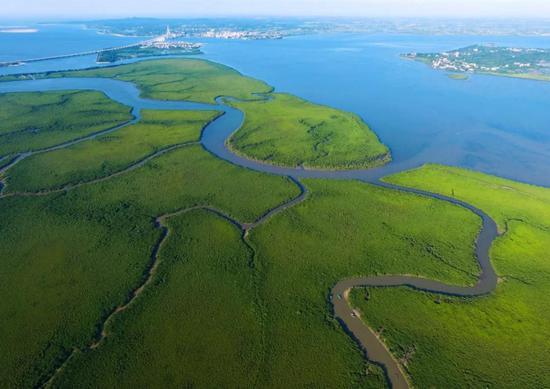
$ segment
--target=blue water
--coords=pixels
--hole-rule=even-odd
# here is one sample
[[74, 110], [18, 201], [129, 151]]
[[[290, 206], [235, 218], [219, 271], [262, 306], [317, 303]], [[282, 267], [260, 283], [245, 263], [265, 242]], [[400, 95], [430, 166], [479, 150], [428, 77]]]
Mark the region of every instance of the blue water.
[[[0, 62], [6, 62], [27, 59], [38, 58], [82, 52], [104, 48], [121, 46], [143, 40], [139, 38], [120, 37], [101, 34], [94, 30], [85, 29], [82, 25], [52, 24], [21, 24], [16, 25], [37, 29], [37, 33], [0, 33]], [[30, 64], [23, 66], [0, 68], [0, 74], [12, 74], [26, 72], [51, 71], [50, 70], [81, 68], [95, 66], [96, 55], [77, 57]], [[0, 26], [7, 26], [6, 23], [0, 23]]]
[[[363, 118], [392, 150], [395, 170], [414, 167], [427, 162], [442, 163], [470, 168], [526, 182], [550, 186], [550, 83], [488, 76], [473, 76], [467, 81], [450, 80], [445, 73], [433, 70], [422, 64], [401, 59], [398, 54], [411, 51], [439, 51], [483, 42], [528, 47], [550, 47], [550, 37], [505, 37], [374, 35], [351, 35], [347, 34], [297, 37], [273, 41], [242, 41], [206, 40], [205, 57], [232, 66], [244, 73], [266, 81], [281, 91], [293, 93], [316, 102], [355, 112]], [[82, 46], [67, 37], [60, 25], [56, 34], [35, 34], [35, 48], [41, 53], [55, 53], [117, 45], [136, 38], [120, 38], [101, 35], [75, 27], [70, 28], [71, 33], [84, 37]], [[93, 64], [93, 59], [79, 58], [73, 64], [48, 62], [21, 67], [18, 71], [32, 71], [56, 68], [86, 67]], [[14, 34], [0, 34], [0, 57], [23, 54], [15, 43], [6, 43], [5, 36]]]
[[472, 37], [377, 35], [328, 35], [293, 38], [278, 41], [210, 42], [205, 48], [208, 58], [230, 65], [245, 73], [267, 81], [281, 91], [289, 92], [316, 102], [355, 112], [361, 116], [391, 148], [396, 166], [406, 168], [429, 162], [445, 163], [479, 170], [518, 180], [550, 186], [550, 83], [489, 76], [473, 76], [467, 81], [451, 80], [445, 73], [433, 70], [423, 64], [401, 59], [399, 54], [411, 51], [438, 51], [484, 42], [537, 47], [550, 47], [550, 38], [500, 37]]

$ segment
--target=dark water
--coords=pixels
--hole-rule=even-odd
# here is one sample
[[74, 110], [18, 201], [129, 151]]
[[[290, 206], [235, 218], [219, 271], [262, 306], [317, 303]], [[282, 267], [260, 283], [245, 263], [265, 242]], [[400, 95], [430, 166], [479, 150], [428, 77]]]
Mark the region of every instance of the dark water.
[[[320, 35], [272, 41], [244, 41], [206, 40], [205, 57], [234, 67], [244, 73], [266, 81], [281, 91], [290, 92], [314, 101], [357, 113], [367, 121], [380, 137], [392, 150], [394, 161], [392, 170], [414, 167], [427, 162], [436, 162], [471, 168], [521, 181], [550, 186], [550, 83], [488, 76], [473, 76], [467, 81], [450, 80], [443, 72], [434, 71], [422, 64], [400, 59], [399, 54], [411, 51], [438, 51], [478, 43], [490, 43], [536, 47], [550, 47], [550, 37], [482, 37], [379, 35]], [[138, 39], [106, 36], [74, 27], [57, 26], [36, 34], [0, 34], [0, 59], [31, 54], [51, 54], [72, 52], [76, 50], [113, 46]], [[0, 73], [86, 67], [94, 64], [94, 58], [83, 57], [27, 65], [22, 67], [0, 69]], [[33, 40], [34, 49], [30, 51], [19, 43], [22, 38]], [[67, 34], [74, 34], [77, 38], [68, 38]]]

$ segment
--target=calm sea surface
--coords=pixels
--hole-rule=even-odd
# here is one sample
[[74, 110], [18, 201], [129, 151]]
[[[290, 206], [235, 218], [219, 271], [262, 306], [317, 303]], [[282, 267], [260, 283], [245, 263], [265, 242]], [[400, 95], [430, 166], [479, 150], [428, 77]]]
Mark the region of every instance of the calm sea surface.
[[[82, 52], [111, 47], [121, 46], [143, 40], [138, 38], [119, 37], [99, 34], [94, 30], [85, 29], [82, 25], [51, 24], [43, 25], [20, 25], [21, 26], [37, 29], [37, 33], [0, 33], [0, 62], [17, 61], [15, 60], [38, 58]], [[95, 60], [97, 56], [79, 57], [35, 63], [24, 66], [5, 68], [0, 68], [0, 74], [9, 74], [33, 71], [41, 71], [96, 66]], [[6, 23], [0, 22], [0, 31], [6, 27]]]
[[[282, 92], [290, 92], [307, 99], [357, 113], [369, 124], [392, 150], [396, 168], [407, 168], [430, 162], [461, 166], [540, 185], [550, 186], [550, 83], [488, 76], [473, 76], [467, 81], [451, 80], [445, 73], [432, 70], [423, 64], [401, 59], [398, 54], [413, 51], [440, 51], [477, 43], [491, 43], [531, 47], [550, 47], [550, 37], [505, 37], [374, 35], [354, 35], [347, 34], [297, 37], [274, 41], [244, 41], [206, 40], [204, 57], [232, 66], [244, 73], [266, 81]], [[106, 36], [75, 26], [57, 26], [37, 26], [40, 32], [32, 34], [0, 34], [0, 61], [65, 53], [126, 44], [140, 39]], [[95, 65], [93, 56], [31, 64], [22, 67], [0, 68], [0, 74], [84, 67]]]

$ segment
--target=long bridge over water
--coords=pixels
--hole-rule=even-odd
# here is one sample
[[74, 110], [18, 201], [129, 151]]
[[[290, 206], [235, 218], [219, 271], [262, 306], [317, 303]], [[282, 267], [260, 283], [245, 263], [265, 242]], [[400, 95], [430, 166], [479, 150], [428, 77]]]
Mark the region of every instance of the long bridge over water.
[[17, 66], [29, 63], [60, 59], [76, 57], [91, 55], [96, 55], [101, 53], [135, 47], [140, 46], [147, 43], [152, 40], [148, 40], [122, 46], [93, 50], [75, 53], [68, 54], [64, 54], [53, 56], [10, 61], [6, 62], [0, 62], [0, 67]]

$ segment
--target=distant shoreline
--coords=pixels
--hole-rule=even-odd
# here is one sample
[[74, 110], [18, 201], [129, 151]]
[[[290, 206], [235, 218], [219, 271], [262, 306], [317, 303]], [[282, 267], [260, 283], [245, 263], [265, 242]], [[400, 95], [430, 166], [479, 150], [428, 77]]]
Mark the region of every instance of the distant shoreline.
[[0, 28], [0, 33], [9, 33], [16, 34], [35, 33], [39, 31], [40, 30], [33, 28], [2, 28], [1, 30]]

